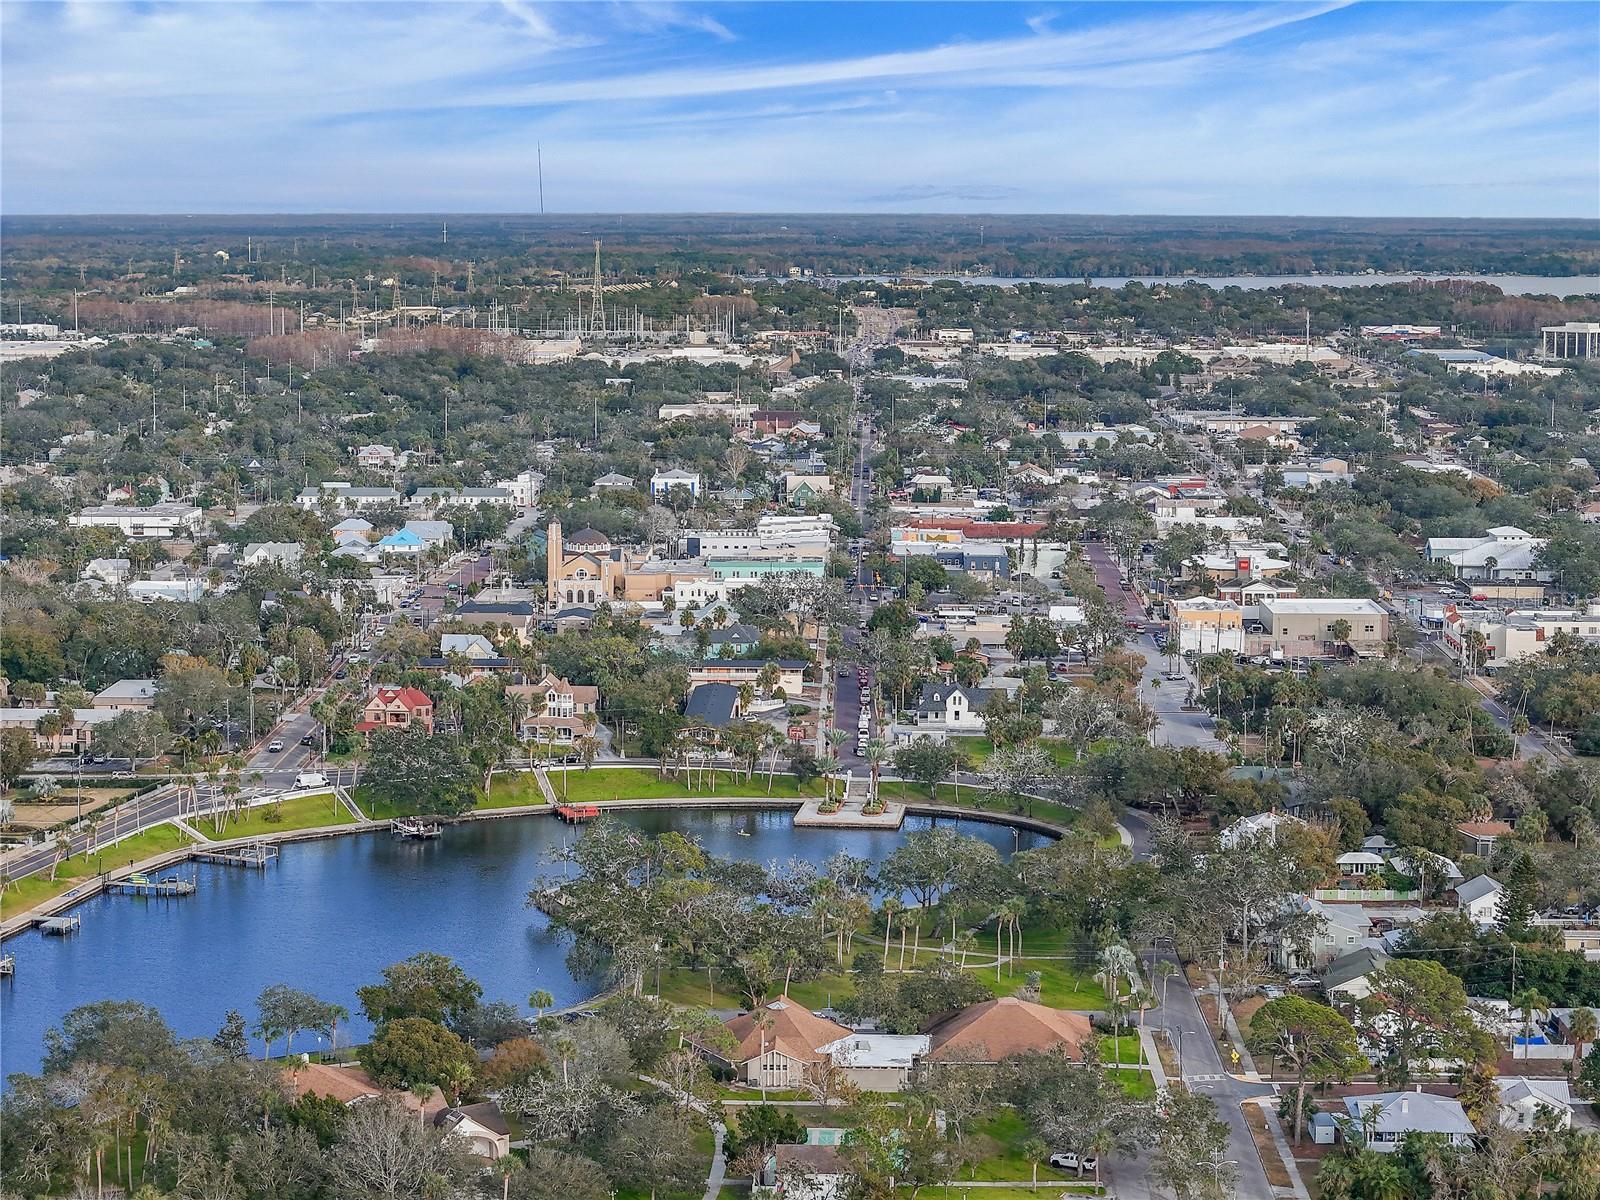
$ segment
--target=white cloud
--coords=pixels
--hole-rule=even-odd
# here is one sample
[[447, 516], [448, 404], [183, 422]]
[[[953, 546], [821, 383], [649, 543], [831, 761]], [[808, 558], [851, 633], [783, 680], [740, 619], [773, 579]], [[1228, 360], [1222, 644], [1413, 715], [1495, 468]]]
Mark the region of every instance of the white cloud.
[[[534, 149], [542, 141], [551, 207], [570, 210], [988, 208], [1016, 211], [1422, 211], [1593, 214], [1597, 174], [1596, 47], [1551, 35], [1546, 13], [1279, 5], [1070, 10], [1070, 16], [995, 4], [984, 36], [956, 36], [933, 7], [920, 45], [881, 35], [861, 17], [858, 55], [823, 54], [803, 38], [761, 36], [763, 9], [568, 4], [496, 3], [378, 5], [346, 4], [5, 5], [3, 190], [8, 210], [528, 209], [535, 185]], [[1507, 179], [1486, 201], [1479, 179]], [[827, 19], [848, 22], [854, 9], [837, 5]]]

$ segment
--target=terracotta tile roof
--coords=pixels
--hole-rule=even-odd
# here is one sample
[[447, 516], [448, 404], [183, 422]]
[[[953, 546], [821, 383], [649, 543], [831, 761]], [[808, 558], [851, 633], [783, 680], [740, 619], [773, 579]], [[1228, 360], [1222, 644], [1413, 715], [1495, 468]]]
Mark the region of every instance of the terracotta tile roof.
[[1019, 1053], [1046, 1050], [1062, 1044], [1076, 1057], [1092, 1035], [1088, 1019], [1080, 1014], [1052, 1008], [1007, 996], [977, 1004], [937, 1022], [928, 1030], [932, 1038], [928, 1061], [967, 1061], [994, 1062]]
[[741, 1063], [760, 1056], [762, 1049], [775, 1050], [797, 1061], [816, 1062], [825, 1057], [819, 1049], [850, 1035], [850, 1030], [815, 1014], [784, 996], [770, 1002], [760, 1010], [770, 1021], [770, 1027], [764, 1031], [757, 1025], [755, 1013], [742, 1014], [723, 1023], [739, 1044], [730, 1061]]
[[365, 1070], [357, 1066], [342, 1067], [316, 1063], [296, 1063], [285, 1068], [283, 1074], [290, 1091], [295, 1098], [310, 1094], [331, 1098], [346, 1105], [387, 1095], [399, 1100], [402, 1105], [413, 1112], [420, 1110], [425, 1116], [431, 1116], [447, 1107], [442, 1093], [436, 1087], [426, 1102], [421, 1102], [414, 1093], [381, 1088]]

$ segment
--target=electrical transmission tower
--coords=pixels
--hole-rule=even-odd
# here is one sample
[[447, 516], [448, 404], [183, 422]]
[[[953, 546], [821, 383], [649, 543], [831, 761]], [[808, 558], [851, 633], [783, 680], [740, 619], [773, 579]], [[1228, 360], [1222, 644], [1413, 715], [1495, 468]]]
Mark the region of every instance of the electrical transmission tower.
[[596, 332], [601, 332], [605, 329], [604, 321], [603, 298], [601, 272], [601, 241], [597, 238], [594, 242], [595, 253], [592, 298], [591, 325]]

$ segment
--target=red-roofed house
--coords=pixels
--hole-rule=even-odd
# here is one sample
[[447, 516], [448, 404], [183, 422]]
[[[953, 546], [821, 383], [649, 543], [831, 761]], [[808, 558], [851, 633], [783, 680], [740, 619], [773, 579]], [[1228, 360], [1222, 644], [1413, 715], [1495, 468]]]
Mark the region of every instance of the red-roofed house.
[[426, 694], [413, 687], [387, 687], [379, 686], [365, 704], [363, 719], [356, 724], [355, 729], [368, 735], [377, 730], [406, 728], [418, 723], [431, 735], [434, 725], [433, 704]]
[[742, 1014], [723, 1023], [733, 1040], [735, 1047], [700, 1045], [701, 1054], [738, 1071], [741, 1080], [749, 1085], [776, 1088], [796, 1087], [804, 1081], [807, 1070], [829, 1057], [822, 1049], [850, 1036], [851, 1030], [823, 1018], [784, 996], [767, 1003], [757, 1012]]

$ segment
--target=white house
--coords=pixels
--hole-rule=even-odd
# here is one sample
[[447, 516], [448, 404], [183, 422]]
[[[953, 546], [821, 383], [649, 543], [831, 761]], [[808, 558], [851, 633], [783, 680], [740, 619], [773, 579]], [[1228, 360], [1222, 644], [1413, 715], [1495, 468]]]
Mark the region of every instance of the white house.
[[675, 469], [655, 472], [651, 481], [651, 493], [653, 497], [666, 498], [676, 489], [683, 489], [693, 498], [698, 499], [702, 491], [702, 479], [698, 473]]
[[982, 732], [985, 727], [983, 710], [991, 693], [980, 689], [966, 688], [954, 683], [924, 684], [915, 708], [919, 723], [941, 727], [948, 732]]
[[496, 1162], [510, 1154], [510, 1129], [496, 1102], [485, 1101], [475, 1104], [445, 1109], [434, 1116], [434, 1124], [446, 1134], [461, 1140], [468, 1152], [477, 1157]]
[[524, 508], [530, 508], [537, 505], [546, 475], [536, 470], [528, 469], [519, 473], [513, 478], [498, 481], [494, 486], [506, 492], [517, 506]]
[[1573, 1108], [1569, 1082], [1565, 1080], [1517, 1077], [1498, 1079], [1500, 1098], [1500, 1124], [1514, 1129], [1525, 1130], [1537, 1127], [1566, 1130], [1571, 1127]]
[[1458, 885], [1454, 889], [1458, 910], [1480, 928], [1488, 928], [1498, 923], [1505, 890], [1500, 883], [1486, 875], [1479, 875]]
[[1347, 1137], [1364, 1139], [1367, 1146], [1374, 1151], [1387, 1153], [1396, 1151], [1412, 1133], [1440, 1134], [1452, 1145], [1467, 1145], [1476, 1135], [1476, 1131], [1458, 1100], [1416, 1091], [1380, 1093], [1346, 1097], [1345, 1104], [1350, 1121]]
[[1275, 811], [1269, 811], [1249, 815], [1237, 819], [1219, 833], [1218, 842], [1223, 849], [1232, 849], [1261, 837], [1275, 842], [1278, 829], [1285, 827], [1305, 827], [1305, 821], [1291, 815]]
[[398, 504], [402, 498], [395, 488], [381, 487], [356, 487], [345, 481], [326, 481], [315, 487], [304, 488], [296, 496], [295, 503], [305, 510], [315, 510], [326, 504], [334, 510], [343, 512], [391, 504]]
[[304, 555], [304, 549], [299, 543], [287, 542], [273, 542], [269, 543], [250, 543], [241, 550], [238, 561], [241, 566], [251, 566], [271, 564], [287, 568], [299, 565]]

